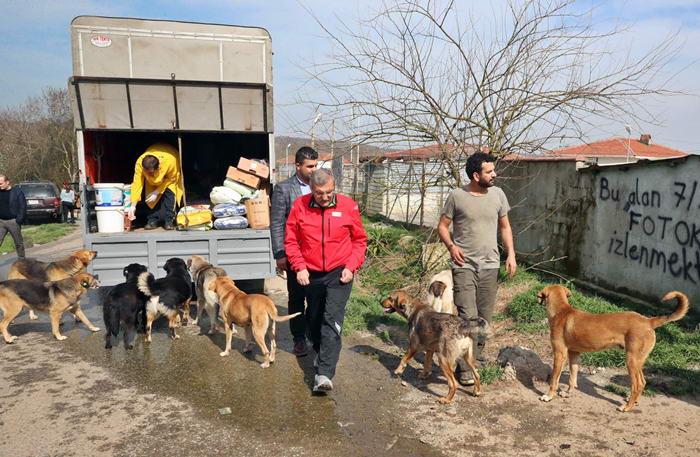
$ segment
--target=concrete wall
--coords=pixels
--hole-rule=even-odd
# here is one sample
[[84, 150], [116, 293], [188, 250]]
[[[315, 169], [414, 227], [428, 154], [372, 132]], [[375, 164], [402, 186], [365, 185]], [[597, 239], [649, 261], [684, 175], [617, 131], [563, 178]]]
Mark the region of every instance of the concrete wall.
[[514, 229], [516, 249], [523, 260], [533, 263], [566, 256], [562, 260], [544, 265], [611, 289], [657, 302], [669, 290], [679, 290], [689, 295], [692, 303], [700, 303], [700, 155], [686, 158], [580, 170], [576, 172], [575, 161], [525, 161], [501, 165], [501, 183], [513, 208], [509, 216]]
[[507, 195], [511, 208], [509, 217], [513, 230], [516, 249], [519, 258], [531, 264], [543, 262], [543, 268], [553, 268], [574, 275], [579, 275], [582, 269], [581, 265], [583, 240], [592, 227], [589, 221], [589, 210], [594, 205], [592, 177], [591, 173], [580, 173], [576, 171], [576, 161], [525, 161], [501, 163], [497, 170], [499, 176], [497, 185], [501, 186]]
[[700, 304], [700, 156], [693, 156], [684, 160], [644, 163], [634, 166], [612, 167], [594, 175], [595, 204], [591, 213], [591, 229], [584, 240], [582, 259], [582, 276], [600, 284], [645, 297], [657, 299], [670, 290], [679, 290], [691, 296], [691, 303]]

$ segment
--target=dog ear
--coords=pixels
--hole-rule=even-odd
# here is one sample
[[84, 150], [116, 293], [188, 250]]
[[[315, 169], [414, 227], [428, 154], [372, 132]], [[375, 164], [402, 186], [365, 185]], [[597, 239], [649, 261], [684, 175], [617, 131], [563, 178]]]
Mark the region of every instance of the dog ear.
[[571, 291], [568, 288], [564, 287], [566, 297], [571, 297], [573, 295]]
[[123, 272], [123, 276], [126, 277], [128, 273], [128, 266], [126, 267], [124, 267]]
[[547, 291], [546, 293], [544, 288], [543, 290], [538, 293], [537, 298], [537, 302], [540, 304], [544, 304], [546, 300], [547, 296]]
[[187, 261], [187, 265], [188, 269], [191, 268], [192, 260], [191, 256]]
[[213, 291], [215, 291], [217, 287], [218, 278], [214, 279], [216, 280], [211, 281], [210, 285], [208, 286], [208, 290]]

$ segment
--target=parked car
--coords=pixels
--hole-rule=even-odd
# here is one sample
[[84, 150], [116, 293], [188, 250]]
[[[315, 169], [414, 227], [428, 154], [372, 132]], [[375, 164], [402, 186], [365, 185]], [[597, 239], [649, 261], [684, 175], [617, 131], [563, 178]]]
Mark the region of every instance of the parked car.
[[47, 181], [26, 181], [16, 184], [24, 193], [27, 203], [27, 218], [32, 220], [41, 219], [51, 219], [55, 221], [60, 220], [61, 205], [60, 202], [60, 193], [58, 188], [53, 182]]

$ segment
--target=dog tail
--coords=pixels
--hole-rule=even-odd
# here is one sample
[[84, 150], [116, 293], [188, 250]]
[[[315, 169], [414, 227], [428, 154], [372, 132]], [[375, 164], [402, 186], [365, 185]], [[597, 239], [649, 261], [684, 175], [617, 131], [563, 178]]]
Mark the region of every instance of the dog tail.
[[650, 317], [652, 328], [656, 328], [669, 322], [680, 320], [687, 314], [689, 307], [689, 301], [686, 295], [678, 291], [673, 291], [668, 293], [663, 297], [662, 301], [669, 301], [675, 298], [678, 299], [678, 305], [676, 309], [671, 315], [651, 318]]
[[268, 314], [271, 319], [276, 322], [284, 322], [289, 320], [301, 314], [301, 312], [296, 313], [284, 316], [279, 316], [276, 309], [275, 305], [270, 301], [268, 305]]
[[137, 286], [140, 291], [147, 296], [153, 296], [158, 294], [154, 292], [155, 283], [155, 279], [151, 273], [147, 272], [144, 272], [140, 274], [139, 273]]
[[460, 331], [463, 335], [472, 337], [472, 338], [480, 336], [488, 338], [491, 334], [491, 329], [489, 323], [484, 319], [480, 317], [475, 318], [462, 318], [462, 323], [460, 326]]

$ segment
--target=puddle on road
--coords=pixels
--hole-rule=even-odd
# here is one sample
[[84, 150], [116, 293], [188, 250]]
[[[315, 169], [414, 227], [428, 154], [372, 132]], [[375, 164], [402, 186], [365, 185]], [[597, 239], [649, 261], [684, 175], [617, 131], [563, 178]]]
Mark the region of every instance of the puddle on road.
[[[93, 334], [81, 324], [76, 325], [71, 315], [64, 315], [62, 332], [70, 338], [62, 342], [70, 352], [109, 370], [115, 378], [149, 393], [168, 395], [190, 404], [200, 414], [217, 423], [251, 431], [258, 438], [271, 440], [284, 446], [302, 448], [305, 455], [369, 456], [374, 455], [400, 456], [411, 455], [438, 456], [442, 454], [416, 437], [403, 421], [395, 401], [400, 395], [400, 384], [391, 381], [386, 372], [368, 367], [373, 360], [350, 351], [343, 354], [334, 383], [337, 388], [330, 396], [318, 397], [311, 394], [310, 387], [313, 377], [312, 356], [297, 358], [290, 354], [291, 340], [286, 324], [278, 324], [278, 344], [277, 361], [268, 369], [259, 368], [262, 358], [259, 348], [255, 348], [252, 357], [242, 354], [242, 331], [234, 336], [234, 346], [229, 357], [219, 357], [224, 341], [224, 334], [199, 335], [199, 329], [193, 326], [177, 329], [182, 338], [173, 342], [169, 339], [166, 321], [162, 317], [154, 328], [153, 343], [143, 343], [143, 334], [137, 334], [133, 351], [125, 351], [120, 337], [112, 350], [104, 350], [104, 327], [96, 293], [91, 295], [89, 304], [82, 307], [90, 320], [103, 330]], [[14, 325], [23, 334], [26, 330], [51, 332], [46, 316], [29, 323], [24, 314]], [[231, 415], [220, 415], [218, 409], [231, 408]]]

